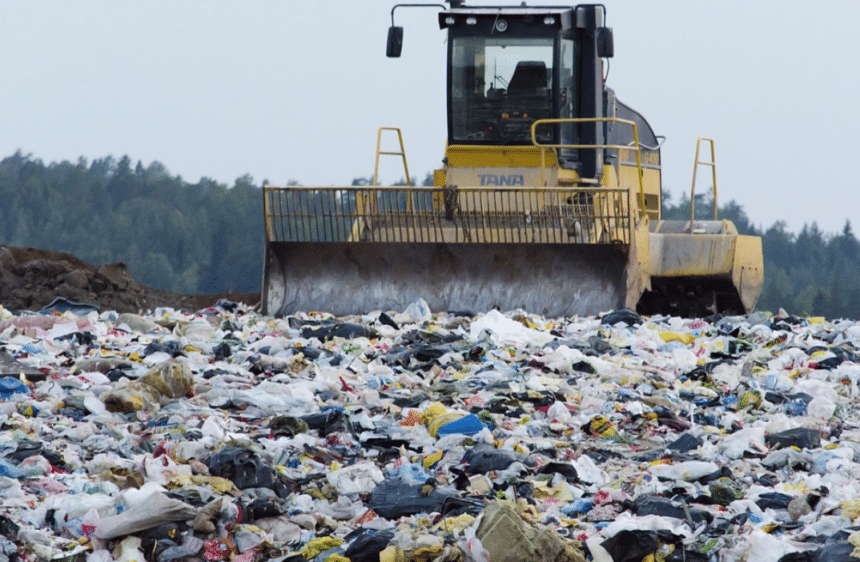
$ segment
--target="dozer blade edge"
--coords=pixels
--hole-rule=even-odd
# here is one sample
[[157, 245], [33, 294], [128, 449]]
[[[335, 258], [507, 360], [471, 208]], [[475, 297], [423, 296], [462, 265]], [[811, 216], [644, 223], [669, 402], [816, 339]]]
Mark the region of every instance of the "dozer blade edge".
[[421, 297], [433, 311], [470, 311], [476, 313], [498, 308], [504, 311], [520, 309], [550, 317], [594, 314], [624, 306], [626, 290], [625, 268], [628, 254], [613, 245], [597, 245], [573, 248], [564, 244], [421, 243], [269, 242], [265, 263], [262, 310], [264, 314], [282, 317], [300, 311], [324, 311], [339, 315], [353, 315], [378, 310], [401, 311]]

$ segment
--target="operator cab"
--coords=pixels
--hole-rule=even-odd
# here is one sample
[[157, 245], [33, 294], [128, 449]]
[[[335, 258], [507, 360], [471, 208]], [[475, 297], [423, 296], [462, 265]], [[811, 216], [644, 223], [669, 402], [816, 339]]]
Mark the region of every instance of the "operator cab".
[[[605, 25], [606, 10], [603, 5], [513, 7], [467, 6], [456, 0], [438, 15], [439, 26], [448, 33], [448, 72], [447, 89], [449, 145], [532, 146], [532, 126], [535, 120], [615, 117], [637, 121], [641, 148], [658, 152], [651, 160], [659, 162], [658, 142], [652, 130], [642, 116], [617, 101], [612, 91], [604, 86], [604, 59], [614, 56], [613, 31]], [[534, 138], [539, 144], [560, 145], [578, 145], [633, 144], [631, 129], [613, 123], [588, 121], [572, 123], [538, 125]], [[576, 170], [581, 177], [600, 179], [604, 164], [618, 157], [617, 151], [594, 148], [560, 148], [557, 153], [560, 167]], [[389, 33], [388, 56], [399, 56], [402, 43], [402, 28], [392, 26]]]
[[[454, 12], [442, 12], [440, 16], [440, 25], [448, 29], [449, 70], [448, 85], [449, 144], [531, 145], [531, 124], [537, 119], [551, 118], [558, 114], [559, 97], [567, 88], [559, 88], [556, 73], [556, 52], [559, 35], [559, 25], [545, 22], [557, 22], [559, 17], [518, 14], [458, 14]], [[552, 142], [553, 132], [549, 126], [538, 132], [540, 141]]]
[[[604, 116], [603, 99], [603, 57], [611, 57], [613, 51], [611, 30], [605, 26], [605, 7], [598, 5], [584, 5], [566, 8], [529, 7], [509, 8], [454, 7], [439, 14], [439, 26], [448, 31], [448, 118], [449, 144], [510, 145], [532, 145], [532, 124], [539, 119]], [[601, 123], [586, 123], [539, 126], [534, 133], [537, 142], [543, 144], [603, 144], [605, 126]], [[559, 154], [561, 166], [576, 169], [586, 177], [599, 177], [603, 162], [603, 151], [566, 149]]]

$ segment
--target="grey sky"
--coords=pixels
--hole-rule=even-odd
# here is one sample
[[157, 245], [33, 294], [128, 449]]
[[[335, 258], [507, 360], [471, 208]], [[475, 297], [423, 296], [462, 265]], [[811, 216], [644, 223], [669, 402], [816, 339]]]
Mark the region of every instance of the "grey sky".
[[[189, 182], [206, 176], [228, 184], [244, 173], [279, 184], [294, 179], [305, 185], [339, 185], [372, 173], [377, 126], [402, 127], [411, 174], [420, 178], [441, 162], [445, 139], [445, 43], [433, 9], [397, 9], [397, 24], [406, 27], [402, 59], [387, 59], [383, 52], [392, 1], [201, 0], [0, 1], [0, 156], [20, 149], [46, 162], [127, 155], [146, 164], [156, 159]], [[680, 0], [640, 1], [604, 0], [616, 37], [608, 82], [621, 100], [643, 113], [658, 134], [667, 136], [663, 152], [663, 182], [675, 200], [690, 187], [696, 137], [715, 137], [720, 201], [738, 200], [756, 225], [767, 227], [783, 219], [793, 232], [814, 221], [826, 232], [839, 232], [847, 219], [860, 229], [855, 168], [860, 111], [860, 85], [855, 58], [860, 54], [860, 2], [854, 0], [810, 1], [778, 0]], [[393, 158], [384, 162], [382, 180], [390, 183], [403, 175]], [[710, 189], [707, 177], [700, 178], [699, 189]]]

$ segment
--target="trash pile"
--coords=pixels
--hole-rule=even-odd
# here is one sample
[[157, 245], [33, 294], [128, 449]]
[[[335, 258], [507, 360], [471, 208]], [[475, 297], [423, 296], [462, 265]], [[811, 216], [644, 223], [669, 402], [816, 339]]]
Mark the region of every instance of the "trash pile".
[[187, 560], [358, 562], [671, 561], [828, 562], [860, 558], [860, 323], [760, 313], [693, 320], [616, 310], [594, 317], [546, 318], [523, 311], [434, 313], [420, 300], [406, 309], [340, 318], [314, 311], [274, 320], [242, 304], [224, 300], [195, 313], [163, 307], [145, 315], [93, 310], [13, 314], [0, 307], [0, 560], [174, 561]]
[[[57, 296], [78, 301], [92, 302], [97, 299], [109, 308], [124, 311], [152, 308], [152, 291], [138, 284], [132, 277], [123, 263], [107, 264], [96, 268], [70, 254], [32, 248], [23, 248], [0, 245], [0, 294], [3, 306], [13, 310], [21, 308], [32, 309], [40, 308]], [[167, 292], [161, 291], [158, 296], [163, 296]]]
[[[218, 300], [219, 295], [188, 295], [145, 286], [136, 281], [122, 262], [102, 265], [97, 267], [85, 262], [71, 254], [39, 248], [0, 245], [0, 302], [8, 310], [57, 310], [57, 299], [70, 303], [124, 312], [153, 309], [159, 306], [196, 309], [209, 306]], [[259, 293], [229, 294], [230, 300], [240, 300], [251, 305], [259, 302]]]

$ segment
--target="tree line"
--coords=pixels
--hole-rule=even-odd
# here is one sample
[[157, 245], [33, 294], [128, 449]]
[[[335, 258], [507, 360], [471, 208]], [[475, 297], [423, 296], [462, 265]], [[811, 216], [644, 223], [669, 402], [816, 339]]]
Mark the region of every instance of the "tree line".
[[[170, 172], [160, 162], [135, 163], [127, 156], [45, 164], [40, 160], [20, 151], [0, 161], [0, 199], [3, 203], [0, 243], [69, 252], [94, 265], [124, 261], [133, 277], [145, 285], [189, 294], [259, 291], [261, 286], [264, 252], [262, 185], [246, 174], [229, 186], [205, 177], [193, 184]], [[766, 228], [756, 227], [742, 207], [732, 200], [719, 207], [719, 217], [733, 221], [740, 233], [762, 236], [765, 267], [765, 285], [757, 309], [775, 311], [782, 308], [793, 314], [823, 315], [829, 318], [860, 318], [860, 246], [849, 221], [838, 234], [823, 233], [814, 222], [792, 234], [783, 221]], [[663, 219], [689, 220], [689, 199], [684, 195], [675, 205], [668, 195], [663, 202]], [[704, 196], [697, 199], [697, 217], [707, 219], [712, 210]], [[352, 185], [368, 185], [370, 178], [357, 177]], [[420, 183], [432, 184], [431, 174]]]
[[242, 176], [229, 186], [204, 178], [193, 184], [173, 175], [159, 162], [134, 164], [127, 155], [117, 160], [110, 156], [89, 162], [82, 158], [76, 162], [46, 163], [18, 152], [0, 161], [0, 198], [3, 202], [3, 220], [0, 224], [0, 243], [68, 252], [94, 265], [124, 261], [135, 280], [149, 286], [192, 294], [257, 291], [261, 285], [264, 240], [261, 190], [250, 176]]

